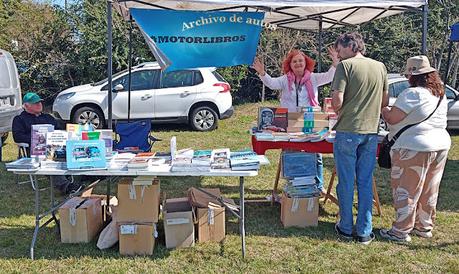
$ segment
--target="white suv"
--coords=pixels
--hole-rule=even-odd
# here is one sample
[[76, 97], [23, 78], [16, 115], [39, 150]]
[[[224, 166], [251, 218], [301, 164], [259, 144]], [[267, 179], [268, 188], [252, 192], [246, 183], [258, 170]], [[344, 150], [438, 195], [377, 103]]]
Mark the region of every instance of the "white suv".
[[[155, 122], [189, 123], [193, 129], [200, 131], [207, 131], [215, 129], [219, 119], [229, 118], [233, 113], [232, 98], [230, 92], [230, 85], [216, 72], [215, 68], [204, 68], [167, 72], [162, 72], [157, 62], [140, 64], [131, 69], [131, 102], [130, 119], [151, 119]], [[53, 112], [58, 118], [75, 123], [83, 123], [90, 122], [99, 128], [105, 127], [108, 114], [107, 97], [107, 79], [98, 82], [70, 88], [59, 93], [53, 104]], [[112, 114], [114, 120], [126, 120], [128, 116], [128, 71], [126, 70], [113, 75]]]
[[12, 126], [12, 121], [14, 117], [22, 112], [22, 107], [21, 90], [18, 73], [15, 61], [9, 52], [0, 49], [0, 128], [1, 144], [5, 144], [4, 143]]

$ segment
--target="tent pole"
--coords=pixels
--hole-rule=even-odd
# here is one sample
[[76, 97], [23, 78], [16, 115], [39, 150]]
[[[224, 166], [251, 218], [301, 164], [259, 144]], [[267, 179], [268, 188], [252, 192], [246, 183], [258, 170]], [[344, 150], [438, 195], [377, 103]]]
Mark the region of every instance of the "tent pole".
[[323, 23], [322, 18], [320, 18], [319, 23], [318, 43], [318, 72], [322, 72], [322, 51], [323, 43], [322, 39]]
[[108, 98], [107, 102], [108, 106], [108, 128], [111, 129], [112, 127], [112, 1], [114, 0], [107, 0], [107, 27], [108, 25], [107, 32], [107, 54], [108, 58], [107, 63], [108, 87]]
[[130, 18], [129, 35], [129, 50], [128, 57], [129, 55], [128, 66], [128, 122], [130, 122], [130, 118], [131, 100], [131, 82], [132, 58], [132, 17], [130, 14]]
[[423, 55], [426, 55], [427, 53], [427, 40], [428, 22], [428, 4], [426, 3], [423, 7], [422, 12], [423, 10], [423, 21], [422, 40], [422, 46], [421, 51]]

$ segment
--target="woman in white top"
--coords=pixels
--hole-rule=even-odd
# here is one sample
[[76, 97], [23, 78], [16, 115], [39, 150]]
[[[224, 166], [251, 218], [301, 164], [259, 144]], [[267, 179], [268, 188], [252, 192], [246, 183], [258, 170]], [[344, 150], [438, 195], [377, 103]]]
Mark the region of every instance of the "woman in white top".
[[256, 70], [264, 84], [271, 89], [276, 90], [281, 90], [280, 101], [282, 107], [288, 108], [288, 112], [297, 112], [298, 107], [319, 106], [318, 99], [318, 87], [330, 83], [333, 79], [336, 66], [339, 62], [338, 54], [334, 48], [330, 47], [328, 50], [329, 55], [332, 60], [332, 65], [328, 71], [324, 73], [313, 73], [315, 61], [299, 50], [295, 49], [290, 51], [282, 63], [282, 68], [284, 75], [274, 78], [265, 72], [264, 65], [257, 57], [252, 66]]
[[[436, 209], [439, 187], [451, 142], [450, 136], [446, 130], [447, 122], [447, 101], [444, 97], [444, 89], [443, 84], [437, 71], [431, 67], [429, 61], [426, 56], [416, 56], [408, 59], [405, 74], [408, 78], [411, 87], [403, 91], [399, 96], [391, 109], [387, 107], [382, 109], [383, 118], [389, 125], [389, 140], [401, 129], [405, 126], [421, 122], [403, 132], [393, 145], [391, 152], [392, 167], [391, 172], [391, 181], [396, 217], [391, 229], [382, 229], [380, 233], [382, 237], [389, 240], [405, 242], [411, 241], [410, 233], [425, 238], [431, 238]], [[432, 113], [430, 118], [423, 122]]]
[[[265, 85], [271, 89], [276, 90], [281, 90], [280, 102], [282, 107], [288, 108], [288, 112], [297, 112], [299, 107], [319, 106], [318, 97], [318, 87], [330, 83], [333, 79], [336, 66], [339, 62], [338, 54], [334, 47], [328, 47], [328, 54], [332, 61], [332, 65], [328, 71], [324, 73], [313, 73], [315, 61], [299, 50], [295, 49], [291, 50], [287, 55], [282, 64], [283, 76], [273, 78], [265, 72], [264, 65], [257, 57], [252, 66], [257, 72], [260, 78]], [[317, 171], [318, 175], [316, 179], [319, 190], [324, 194], [323, 179], [323, 167], [321, 154], [317, 154], [318, 159], [317, 164]]]

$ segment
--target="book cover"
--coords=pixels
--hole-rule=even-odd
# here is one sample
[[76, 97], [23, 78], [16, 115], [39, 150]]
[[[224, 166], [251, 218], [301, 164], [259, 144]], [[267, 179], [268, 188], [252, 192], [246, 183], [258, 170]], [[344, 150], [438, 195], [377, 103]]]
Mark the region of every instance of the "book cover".
[[193, 155], [192, 162], [193, 163], [195, 164], [210, 165], [211, 161], [211, 158], [212, 150], [196, 150]]
[[66, 152], [67, 160], [67, 169], [101, 169], [106, 168], [106, 164], [105, 147], [104, 141], [100, 140], [68, 140], [67, 143], [67, 148]]
[[285, 132], [288, 126], [288, 108], [280, 108], [260, 107], [258, 115], [258, 130], [263, 130], [265, 129], [280, 132]]
[[103, 129], [101, 130], [96, 130], [96, 132], [100, 132], [100, 139], [104, 141], [106, 150], [106, 155], [108, 156], [112, 154], [113, 150], [113, 130], [109, 129]]
[[230, 149], [228, 148], [224, 148], [220, 149], [216, 149], [212, 150], [211, 159], [211, 167], [215, 169], [221, 169], [230, 168]]
[[288, 151], [282, 153], [282, 165], [283, 177], [290, 178], [310, 176], [317, 176], [317, 158], [315, 153], [298, 152]]
[[76, 140], [80, 139], [81, 133], [81, 128], [79, 124], [66, 124], [66, 130], [69, 134], [69, 140]]
[[39, 124], [37, 125], [32, 125], [31, 130], [31, 155], [36, 156], [45, 156], [46, 154], [46, 133], [54, 131], [54, 126], [50, 124]]
[[46, 158], [47, 160], [58, 161], [65, 161], [66, 157], [66, 143], [68, 139], [69, 135], [67, 131], [60, 130], [56, 130], [51, 132], [47, 132], [46, 137]]

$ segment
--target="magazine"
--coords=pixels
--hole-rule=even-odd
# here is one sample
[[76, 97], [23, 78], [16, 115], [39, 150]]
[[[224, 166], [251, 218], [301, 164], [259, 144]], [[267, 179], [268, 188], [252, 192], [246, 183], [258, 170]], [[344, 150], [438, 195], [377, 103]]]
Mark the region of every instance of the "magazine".
[[66, 143], [68, 139], [69, 135], [67, 131], [61, 130], [54, 130], [56, 131], [48, 132], [46, 134], [46, 158], [47, 160], [56, 161], [65, 161], [66, 159]]
[[288, 108], [280, 108], [260, 107], [258, 115], [258, 130], [269, 130], [277, 132], [286, 132], [288, 125]]
[[17, 160], [9, 163], [6, 163], [5, 166], [8, 169], [20, 169], [31, 170], [38, 169], [40, 165], [40, 162], [35, 158], [21, 158]]
[[67, 160], [67, 169], [102, 169], [106, 168], [105, 143], [101, 140], [68, 140], [67, 143], [67, 148], [66, 152]]
[[36, 125], [32, 125], [31, 130], [31, 155], [36, 156], [45, 156], [46, 154], [46, 133], [54, 131], [54, 126], [50, 124], [38, 124]]
[[215, 149], [212, 151], [211, 158], [211, 168], [216, 169], [226, 169], [230, 168], [230, 149], [228, 148], [224, 148], [220, 149]]

